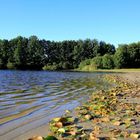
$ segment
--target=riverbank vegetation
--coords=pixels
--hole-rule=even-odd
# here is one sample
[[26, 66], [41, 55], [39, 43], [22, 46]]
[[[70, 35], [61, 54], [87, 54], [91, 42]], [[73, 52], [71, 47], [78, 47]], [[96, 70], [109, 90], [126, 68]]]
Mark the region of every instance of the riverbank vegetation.
[[62, 70], [75, 69], [79, 68], [80, 70], [93, 69], [101, 69], [124, 68], [136, 68], [140, 67], [140, 42], [127, 45], [126, 44], [122, 45], [120, 45], [118, 49], [115, 49], [115, 46], [111, 44], [96, 40], [96, 39], [92, 40], [88, 39], [84, 40], [69, 40], [57, 42], [55, 41], [41, 40], [36, 37], [37, 36], [32, 36], [28, 38], [27, 38], [19, 36], [18, 37], [10, 40], [0, 40], [0, 69], [34, 69], [55, 70]]
[[28, 38], [23, 37], [19, 36], [19, 37], [9, 40], [0, 40], [0, 68], [6, 68], [13, 69], [11, 68], [22, 69], [42, 69], [47, 70], [47, 69], [51, 70], [72, 69], [77, 68], [81, 61], [92, 58], [98, 55], [99, 52], [102, 55], [107, 54], [105, 53], [114, 54], [115, 52], [115, 47], [112, 45], [101, 41], [86, 39], [88, 40], [83, 40], [73, 41], [75, 40], [68, 41], [68, 40], [60, 42], [41, 40], [39, 40], [36, 36], [32, 36]]
[[112, 55], [108, 54], [102, 55], [104, 56], [99, 55], [91, 59], [88, 59], [81, 62], [79, 66], [79, 70], [88, 71], [92, 71], [98, 69], [111, 69], [118, 68], [116, 69], [129, 68], [139, 68], [140, 66], [140, 42], [136, 43], [134, 43], [127, 45], [119, 45], [119, 46], [116, 50], [116, 52]]

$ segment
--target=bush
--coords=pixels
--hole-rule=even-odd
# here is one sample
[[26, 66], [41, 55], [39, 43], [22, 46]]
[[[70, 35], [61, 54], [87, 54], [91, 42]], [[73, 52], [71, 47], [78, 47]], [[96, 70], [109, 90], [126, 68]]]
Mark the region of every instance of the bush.
[[84, 67], [91, 64], [91, 59], [87, 59], [83, 61], [79, 64], [79, 68], [80, 70]]
[[114, 68], [114, 64], [113, 57], [111, 55], [107, 54], [106, 54], [102, 57], [103, 68], [106, 69], [113, 69]]
[[102, 57], [100, 56], [95, 57], [93, 58], [91, 63], [97, 68], [95, 69], [102, 69], [103, 67], [102, 61]]
[[58, 70], [58, 66], [54, 63], [55, 64], [50, 65], [52, 64], [45, 65], [42, 69], [45, 70]]
[[95, 67], [92, 63], [91, 65], [87, 65], [82, 68], [81, 70], [86, 71], [93, 71], [97, 69], [96, 66]]
[[8, 62], [7, 64], [7, 68], [10, 69], [15, 69], [15, 65], [11, 62]]
[[129, 55], [127, 50], [127, 46], [125, 45], [123, 45], [119, 47], [116, 52], [114, 56], [114, 63], [116, 68], [127, 68], [128, 66], [129, 59]]

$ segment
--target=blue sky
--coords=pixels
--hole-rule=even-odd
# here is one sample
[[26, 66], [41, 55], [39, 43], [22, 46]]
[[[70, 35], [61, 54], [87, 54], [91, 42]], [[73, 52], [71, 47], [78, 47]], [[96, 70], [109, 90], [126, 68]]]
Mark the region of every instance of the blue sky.
[[102, 40], [116, 45], [122, 43], [128, 43], [138, 41], [140, 40], [140, 0], [0, 0], [0, 39], [10, 39], [20, 35], [27, 37], [33, 35], [37, 35], [40, 39], [55, 40], [59, 41], [60, 40], [73, 39], [77, 40], [78, 39], [84, 39], [88, 38]]

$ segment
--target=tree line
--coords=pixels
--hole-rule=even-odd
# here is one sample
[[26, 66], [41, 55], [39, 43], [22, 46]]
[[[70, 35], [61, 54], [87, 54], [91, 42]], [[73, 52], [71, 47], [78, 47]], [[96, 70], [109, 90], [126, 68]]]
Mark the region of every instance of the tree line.
[[[91, 64], [93, 64], [98, 68], [111, 68], [118, 67], [116, 68], [135, 67], [140, 67], [140, 43], [135, 43], [127, 45], [126, 44], [122, 45], [121, 44], [117, 50], [116, 50], [114, 45], [107, 43], [103, 41], [99, 41], [95, 39], [94, 40], [88, 39], [84, 40], [80, 40], [74, 41], [76, 40], [55, 41], [51, 41], [42, 39], [42, 40], [38, 39], [36, 36], [32, 36], [28, 38], [22, 37], [23, 36], [19, 36], [15, 38], [10, 40], [0, 40], [0, 69], [42, 69], [42, 68], [46, 70], [61, 70], [74, 69], [79, 67], [84, 64], [85, 65], [90, 62], [95, 62]], [[104, 66], [107, 65], [109, 66]]]
[[79, 66], [79, 69], [84, 70], [102, 69], [106, 69], [123, 68], [140, 68], [140, 42], [137, 43], [125, 44], [118, 45], [120, 46], [118, 47], [113, 55], [111, 55], [107, 53], [104, 55], [103, 56], [99, 55], [91, 59], [87, 59], [81, 62]]
[[76, 40], [78, 41], [72, 40], [60, 41], [60, 42], [44, 40], [39, 40], [36, 36], [32, 36], [28, 38], [27, 38], [19, 36], [15, 38], [10, 40], [0, 40], [0, 68], [3, 69], [42, 69], [42, 67], [45, 69], [55, 69], [53, 70], [60, 69], [72, 69], [77, 68], [81, 61], [92, 58], [98, 55], [103, 55], [107, 53], [112, 54], [116, 53], [115, 52], [115, 48], [113, 45], [105, 43], [106, 42], [100, 41], [87, 39], [85, 40]]

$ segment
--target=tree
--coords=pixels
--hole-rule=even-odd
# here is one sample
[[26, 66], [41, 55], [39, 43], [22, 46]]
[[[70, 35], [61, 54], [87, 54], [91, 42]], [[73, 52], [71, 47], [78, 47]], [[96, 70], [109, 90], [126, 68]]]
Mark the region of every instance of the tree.
[[102, 41], [98, 42], [97, 40], [94, 40], [94, 44], [93, 53], [94, 57], [98, 56], [102, 56], [106, 54], [110, 54], [111, 55], [115, 53], [115, 46], [110, 44], [106, 44], [106, 43]]
[[0, 40], [0, 68], [6, 68], [6, 64], [8, 63], [8, 59], [10, 55], [10, 49], [8, 40]]
[[116, 52], [114, 56], [114, 63], [116, 68], [124, 68], [128, 67], [129, 55], [128, 57], [127, 47], [129, 46], [125, 45], [119, 45], [119, 47]]
[[114, 67], [113, 57], [111, 55], [107, 54], [105, 54], [102, 58], [102, 62], [104, 70], [105, 69], [113, 69]]
[[20, 36], [15, 39], [17, 40], [15, 45], [16, 47], [14, 53], [14, 61], [15, 67], [22, 69], [26, 69], [26, 65], [27, 53], [27, 46], [28, 40], [27, 39]]
[[97, 56], [92, 59], [93, 66], [94, 64], [97, 69], [102, 69], [103, 68], [102, 57], [103, 56]]
[[84, 60], [83, 54], [84, 50], [83, 45], [83, 41], [82, 40], [78, 40], [74, 47], [73, 52], [74, 68], [77, 68], [81, 61]]
[[36, 68], [41, 69], [43, 67], [45, 56], [45, 50], [41, 44], [39, 40], [36, 36], [31, 36], [28, 41], [28, 45], [27, 48], [28, 46], [27, 59], [27, 63], [28, 67], [32, 69], [33, 67], [33, 69]]
[[136, 43], [133, 43], [128, 45], [127, 47], [127, 51], [129, 56], [128, 67], [131, 67], [135, 68], [140, 67], [140, 42]]
[[[77, 68], [80, 64], [80, 67], [86, 66], [87, 64], [87, 68], [104, 68], [108, 69], [113, 68], [115, 62], [115, 67], [119, 68], [123, 68], [140, 67], [140, 42], [136, 43], [127, 44], [119, 45], [119, 47], [116, 52], [114, 45], [102, 41], [94, 40], [90, 40], [90, 39], [74, 41], [74, 40], [57, 41], [53, 41], [39, 40], [36, 36], [32, 36], [28, 38], [24, 38], [24, 37], [19, 36], [15, 38], [8, 41], [9, 40], [0, 40], [0, 68], [4, 68], [29, 69], [40, 69], [44, 66], [47, 66], [43, 69], [70, 69]], [[113, 62], [114, 59], [114, 63]]]

